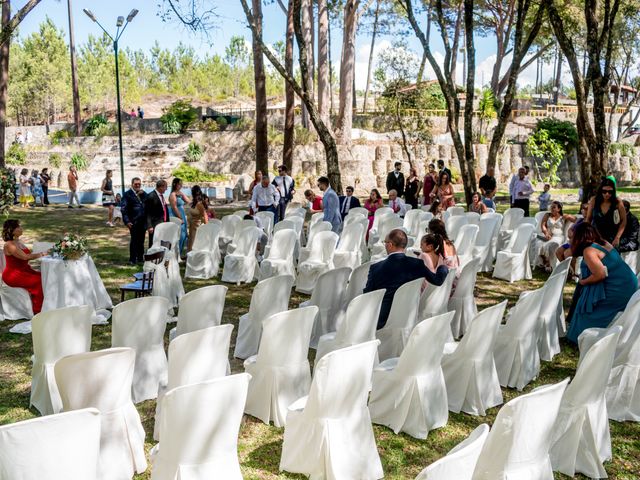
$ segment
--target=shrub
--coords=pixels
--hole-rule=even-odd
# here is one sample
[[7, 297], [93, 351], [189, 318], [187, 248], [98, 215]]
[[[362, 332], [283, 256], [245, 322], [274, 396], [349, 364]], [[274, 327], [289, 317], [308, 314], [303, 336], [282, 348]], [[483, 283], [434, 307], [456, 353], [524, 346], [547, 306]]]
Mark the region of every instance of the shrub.
[[554, 185], [560, 180], [557, 174], [557, 170], [566, 153], [566, 151], [560, 142], [550, 137], [549, 131], [544, 129], [540, 129], [531, 134], [528, 139], [526, 144], [528, 155], [529, 155], [540, 161], [540, 166], [548, 171], [543, 180]]
[[179, 121], [175, 117], [168, 115], [163, 115], [161, 118], [161, 122], [163, 126], [163, 132], [166, 134], [177, 134], [181, 133], [181, 126]]
[[214, 182], [227, 180], [228, 177], [225, 175], [206, 172], [193, 166], [183, 163], [182, 163], [172, 172], [172, 176], [181, 178], [185, 182]]
[[161, 120], [163, 127], [165, 133], [183, 133], [198, 120], [198, 111], [194, 108], [192, 104], [184, 100], [178, 100], [170, 105], [170, 106], [163, 109], [163, 115], [161, 116]]
[[76, 167], [77, 170], [84, 170], [89, 167], [89, 162], [85, 155], [81, 153], [74, 153], [71, 157], [70, 165], [71, 163], [71, 165]]
[[228, 124], [226, 117], [220, 116], [215, 119], [216, 123], [218, 124], [219, 130], [225, 130]]
[[26, 162], [26, 152], [24, 148], [21, 144], [17, 143], [13, 143], [9, 148], [6, 154], [5, 159], [7, 164], [14, 165], [24, 165]]
[[85, 123], [84, 130], [84, 134], [88, 136], [98, 136], [98, 132], [104, 132], [104, 127], [108, 125], [108, 120], [104, 114], [97, 114], [92, 117]]
[[216, 132], [220, 130], [218, 123], [214, 120], [210, 118], [208, 118], [203, 122], [202, 127], [202, 129], [206, 132]]
[[15, 186], [16, 182], [15, 175], [12, 169], [0, 169], [0, 213], [5, 215], [5, 216], [9, 214], [9, 209], [13, 206], [15, 197]]
[[239, 131], [245, 131], [254, 130], [255, 128], [255, 123], [252, 118], [246, 117], [242, 117], [234, 124], [233, 125], [233, 129]]
[[69, 138], [70, 134], [67, 130], [60, 129], [62, 130], [57, 130], [53, 132], [49, 133], [49, 138], [52, 144], [54, 145], [58, 145], [60, 144], [60, 140], [65, 138]]
[[49, 156], [49, 164], [53, 167], [58, 168], [61, 166], [63, 158], [59, 153], [51, 153]]
[[617, 153], [624, 157], [630, 157], [634, 156], [634, 149], [633, 145], [629, 144], [621, 143], [612, 143], [609, 147], [609, 153], [613, 155]]
[[310, 145], [316, 141], [316, 136], [314, 132], [305, 128], [300, 125], [295, 125], [294, 130], [294, 143], [297, 145]]
[[202, 157], [203, 151], [202, 147], [196, 142], [192, 140], [189, 144], [187, 148], [186, 155], [186, 161], [190, 163], [199, 161]]
[[117, 128], [115, 124], [102, 124], [95, 127], [93, 135], [98, 139], [105, 136], [116, 135], [117, 133]]
[[566, 153], [577, 147], [578, 143], [578, 132], [573, 122], [569, 121], [563, 121], [552, 117], [539, 120], [536, 125], [535, 132], [544, 130], [548, 132], [548, 138], [557, 142], [562, 145]]
[[267, 133], [268, 141], [269, 145], [284, 145], [284, 133], [273, 125], [269, 124]]

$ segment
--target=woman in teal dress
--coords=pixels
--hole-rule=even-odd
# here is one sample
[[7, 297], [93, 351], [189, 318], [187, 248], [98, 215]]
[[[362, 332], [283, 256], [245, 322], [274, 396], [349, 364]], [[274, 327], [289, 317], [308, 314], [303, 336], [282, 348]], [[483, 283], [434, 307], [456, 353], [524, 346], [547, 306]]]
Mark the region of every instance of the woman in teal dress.
[[182, 186], [182, 182], [180, 178], [174, 178], [172, 182], [171, 191], [169, 198], [169, 205], [170, 203], [169, 213], [170, 217], [176, 217], [182, 219], [179, 247], [179, 251], [182, 252], [187, 240], [187, 220], [184, 205], [190, 203], [190, 199], [181, 191]]
[[567, 337], [570, 341], [577, 343], [579, 335], [587, 328], [605, 328], [610, 324], [618, 312], [623, 311], [632, 295], [636, 292], [638, 284], [636, 276], [612, 245], [602, 238], [594, 227], [586, 221], [576, 227], [571, 244], [571, 248], [574, 256], [583, 256], [581, 267], [581, 278], [574, 294], [575, 305], [570, 321], [570, 325]]

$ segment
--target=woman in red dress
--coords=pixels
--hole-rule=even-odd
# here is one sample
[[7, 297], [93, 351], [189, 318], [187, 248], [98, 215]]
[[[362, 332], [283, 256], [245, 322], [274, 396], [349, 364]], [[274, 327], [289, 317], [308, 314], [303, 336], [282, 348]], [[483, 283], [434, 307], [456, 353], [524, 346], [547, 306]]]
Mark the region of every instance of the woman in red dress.
[[41, 311], [44, 295], [41, 280], [41, 273], [32, 269], [28, 261], [46, 256], [48, 252], [32, 253], [20, 240], [23, 230], [18, 220], [10, 219], [4, 222], [2, 234], [5, 243], [3, 248], [5, 257], [6, 264], [2, 274], [2, 279], [5, 284], [11, 287], [18, 287], [26, 289], [29, 293], [32, 301], [33, 311], [35, 315]]

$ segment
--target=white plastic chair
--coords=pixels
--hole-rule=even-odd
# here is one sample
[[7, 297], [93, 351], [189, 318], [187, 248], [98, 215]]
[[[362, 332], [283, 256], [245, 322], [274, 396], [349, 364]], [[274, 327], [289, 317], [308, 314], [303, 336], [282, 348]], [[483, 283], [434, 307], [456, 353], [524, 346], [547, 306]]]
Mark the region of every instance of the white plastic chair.
[[227, 250], [227, 246], [231, 243], [234, 237], [236, 228], [242, 221], [242, 217], [233, 214], [222, 217], [221, 222], [221, 228], [218, 239], [219, 241], [219, 248], [221, 255], [225, 255]]
[[354, 269], [360, 265], [362, 261], [362, 256], [360, 247], [364, 239], [366, 230], [361, 223], [352, 223], [343, 227], [337, 247], [334, 253], [334, 265], [336, 268], [347, 267]]
[[221, 259], [218, 240], [222, 225], [220, 221], [215, 219], [198, 227], [191, 251], [187, 252], [185, 278], [208, 279], [218, 276], [219, 266]]
[[468, 218], [464, 215], [458, 215], [454, 216], [450, 216], [447, 220], [445, 224], [446, 231], [448, 236], [451, 241], [455, 242], [462, 227], [468, 224]]
[[306, 474], [312, 478], [343, 479], [378, 479], [384, 476], [376, 445], [367, 404], [367, 399], [378, 341], [371, 341], [332, 352], [319, 361], [315, 370], [309, 395], [298, 400], [289, 407], [285, 429], [280, 468], [289, 472]]
[[323, 221], [319, 221], [311, 228], [308, 234], [307, 242], [307, 246], [300, 248], [298, 262], [301, 263], [308, 259], [313, 248], [313, 243], [314, 239], [319, 232], [324, 232], [331, 231], [332, 227], [330, 222]]
[[152, 480], [162, 480], [216, 478], [235, 480], [242, 480], [237, 451], [237, 443], [250, 376], [244, 373], [174, 388], [163, 397], [163, 414], [160, 429], [161, 442], [152, 450]]
[[91, 408], [31, 419], [7, 425], [0, 426], [0, 478], [5, 479], [35, 480], [39, 479], [56, 480], [98, 480], [97, 471], [100, 446], [100, 414], [98, 410]]
[[481, 267], [480, 271], [485, 272], [489, 272], [493, 270], [493, 265], [497, 251], [497, 245], [500, 227], [502, 220], [502, 215], [495, 213], [486, 213], [481, 216], [479, 225], [479, 229], [474, 248], [474, 257], [479, 258], [481, 262]]
[[308, 347], [314, 322], [318, 314], [318, 307], [312, 306], [278, 313], [263, 320], [263, 332], [258, 353], [244, 361], [245, 371], [251, 375], [245, 410], [246, 413], [255, 417], [267, 424], [272, 420], [277, 428], [285, 425], [288, 407], [296, 400], [308, 394], [311, 383], [311, 373], [308, 358]]
[[578, 472], [590, 478], [606, 478], [607, 474], [602, 463], [612, 458], [611, 442], [605, 392], [614, 359], [617, 342], [623, 327], [617, 326], [591, 347], [580, 363], [573, 379], [565, 391], [552, 435], [551, 462], [554, 470], [572, 477]]
[[471, 323], [465, 335], [459, 343], [449, 343], [445, 345], [444, 356], [442, 360], [442, 367], [446, 381], [449, 410], [456, 413], [462, 411], [474, 415], [484, 416], [487, 409], [502, 404], [503, 400], [493, 355], [495, 339], [507, 302], [506, 300], [501, 303], [485, 309], [479, 313]]
[[519, 208], [509, 208], [504, 212], [497, 243], [497, 251], [503, 250], [510, 241], [512, 233], [520, 223], [521, 219], [524, 218], [524, 210]]
[[165, 298], [151, 296], [129, 300], [121, 303], [114, 307], [112, 313], [112, 347], [129, 347], [135, 350], [135, 368], [133, 379], [132, 399], [136, 404], [145, 400], [157, 398], [158, 386], [167, 382], [167, 359], [164, 348], [164, 335], [166, 328], [166, 313], [169, 307], [169, 303]]
[[531, 266], [529, 260], [529, 245], [535, 226], [528, 224], [524, 224], [516, 228], [510, 241], [505, 250], [499, 251], [497, 255], [495, 266], [493, 273], [493, 277], [505, 280], [512, 282], [524, 279], [528, 280], [532, 278]]
[[286, 275], [282, 275], [263, 280], [257, 283], [253, 290], [248, 313], [242, 315], [239, 319], [238, 331], [234, 353], [234, 357], [244, 359], [256, 354], [258, 350], [262, 328], [262, 320], [274, 314], [288, 309], [293, 281], [293, 277]]
[[327, 333], [335, 331], [337, 327], [337, 320], [340, 314], [342, 308], [344, 296], [351, 270], [352, 269], [346, 267], [331, 270], [320, 275], [317, 283], [311, 295], [311, 299], [300, 304], [299, 307], [317, 306], [319, 309], [319, 314], [313, 327], [309, 346], [315, 349], [321, 336]]
[[145, 434], [139, 415], [132, 401], [131, 393], [136, 353], [132, 348], [112, 348], [104, 350], [82, 353], [65, 357], [56, 362], [54, 372], [64, 411], [92, 408], [97, 408], [101, 412], [100, 445], [98, 468], [98, 479], [131, 479], [135, 472], [142, 473], [147, 467], [144, 448]]
[[544, 294], [544, 287], [534, 291], [522, 292], [516, 304], [507, 315], [507, 324], [499, 326], [493, 354], [498, 375], [500, 385], [515, 388], [521, 391], [525, 386], [537, 376], [540, 370], [540, 358], [537, 346], [540, 327], [540, 307]]
[[379, 359], [382, 361], [392, 358], [399, 357], [403, 351], [411, 333], [418, 321], [418, 310], [420, 298], [420, 290], [424, 279], [420, 278], [400, 286], [394, 295], [393, 300], [387, 321], [383, 328], [376, 331], [376, 337], [381, 342], [379, 348]]
[[455, 478], [457, 480], [471, 480], [479, 456], [490, 430], [488, 424], [481, 424], [473, 430], [469, 436], [450, 451], [443, 457], [422, 470], [415, 480], [450, 480]]
[[317, 234], [314, 239], [310, 254], [308, 259], [298, 265], [298, 276], [296, 282], [296, 291], [303, 293], [310, 294], [315, 287], [318, 278], [321, 274], [334, 268], [333, 262], [333, 258], [339, 236], [331, 231], [325, 231]]
[[463, 267], [457, 283], [456, 288], [448, 301], [448, 310], [453, 313], [451, 327], [453, 338], [457, 339], [464, 335], [470, 323], [478, 312], [476, 304], [474, 290], [477, 278], [477, 274], [480, 267], [480, 259], [477, 258], [472, 260]]
[[65, 356], [90, 351], [92, 326], [91, 321], [93, 310], [90, 306], [74, 306], [38, 313], [32, 320], [33, 359], [30, 406], [34, 406], [43, 416], [61, 412], [62, 405], [55, 380], [53, 368], [56, 361]]
[[548, 361], [552, 361], [554, 356], [560, 353], [559, 335], [558, 328], [558, 305], [562, 305], [562, 296], [568, 270], [548, 277], [544, 287], [544, 292], [540, 308], [538, 325], [540, 329], [538, 336], [538, 348], [541, 360]]
[[240, 284], [242, 282], [248, 283], [252, 282], [255, 276], [258, 265], [256, 254], [256, 247], [262, 233], [260, 229], [256, 227], [254, 222], [252, 226], [248, 226], [242, 229], [239, 233], [238, 242], [233, 252], [226, 255], [224, 261], [224, 266], [221, 281]]
[[261, 211], [263, 212], [258, 212], [253, 216], [261, 221], [263, 232], [268, 236], [269, 240], [272, 236], [274, 224], [274, 213], [269, 211]]
[[467, 224], [462, 227], [459, 232], [455, 243], [455, 247], [459, 262], [459, 269], [461, 269], [474, 258], [474, 248], [479, 229], [478, 225], [473, 225]]
[[1, 319], [6, 320], [14, 320], [25, 319], [29, 320], [34, 316], [31, 299], [30, 295], [26, 289], [18, 287], [11, 287], [4, 283], [1, 275], [6, 265], [5, 253], [0, 249], [0, 309]]
[[317, 348], [315, 363], [317, 365], [320, 359], [327, 354], [332, 351], [360, 343], [368, 342], [375, 339], [375, 334], [377, 322], [385, 290], [381, 289], [363, 294], [351, 301], [347, 309], [344, 320], [339, 324], [335, 332], [331, 332], [320, 337]]
[[548, 451], [551, 446], [550, 435], [559, 410], [562, 396], [568, 383], [568, 379], [559, 383], [540, 387], [527, 394], [515, 398], [502, 407], [499, 411], [482, 449], [471, 480], [494, 480], [527, 479], [552, 480], [554, 477]]
[[264, 258], [260, 265], [259, 279], [264, 279], [279, 275], [290, 275], [295, 278], [294, 251], [297, 239], [296, 232], [292, 229], [283, 229], [274, 233], [271, 247], [266, 258]]
[[214, 326], [220, 325], [225, 303], [226, 296], [228, 288], [222, 285], [212, 285], [193, 290], [183, 296], [180, 301], [179, 306], [177, 324], [170, 332], [169, 338], [171, 342], [175, 337], [189, 332]]
[[402, 431], [416, 438], [425, 439], [429, 431], [446, 425], [448, 418], [448, 408], [446, 387], [441, 367], [441, 361], [444, 345], [447, 338], [452, 312], [420, 322], [411, 333], [406, 346], [399, 357], [390, 358], [382, 362], [374, 370], [369, 408], [373, 422], [387, 426], [397, 434]]
[[166, 385], [161, 385], [158, 391], [154, 428], [154, 439], [159, 441], [159, 429], [161, 414], [162, 400], [167, 391], [180, 386], [202, 382], [227, 375], [230, 371], [228, 355], [233, 324], [226, 324], [201, 329], [182, 334], [174, 340], [170, 342], [168, 352], [168, 380]]
[[456, 269], [450, 269], [442, 285], [438, 286], [429, 283], [422, 293], [420, 298], [418, 318], [423, 320], [435, 316], [443, 314], [447, 312], [448, 303], [451, 293], [453, 282], [456, 276]]
[[154, 227], [152, 248], [156, 248], [161, 246], [161, 241], [165, 241], [170, 242], [172, 251], [174, 254], [177, 261], [180, 262], [180, 256], [179, 245], [181, 225], [168, 221], [159, 224]]

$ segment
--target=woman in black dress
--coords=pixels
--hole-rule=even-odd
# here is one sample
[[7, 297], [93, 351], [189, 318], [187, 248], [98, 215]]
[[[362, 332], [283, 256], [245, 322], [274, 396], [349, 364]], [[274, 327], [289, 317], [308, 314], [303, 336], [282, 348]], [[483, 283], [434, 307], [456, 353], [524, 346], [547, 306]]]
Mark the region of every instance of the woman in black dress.
[[626, 226], [627, 218], [623, 203], [616, 195], [616, 185], [610, 178], [603, 179], [596, 195], [589, 202], [586, 221], [594, 226], [602, 238], [617, 248]]
[[113, 190], [112, 174], [112, 170], [107, 170], [101, 186], [102, 198], [102, 205], [108, 209], [108, 217], [107, 226], [114, 227], [113, 219], [116, 202]]
[[417, 174], [417, 170], [414, 168], [410, 168], [410, 174], [406, 180], [405, 189], [405, 202], [411, 205], [413, 209], [416, 209], [418, 204], [418, 194], [420, 187], [420, 181]]

